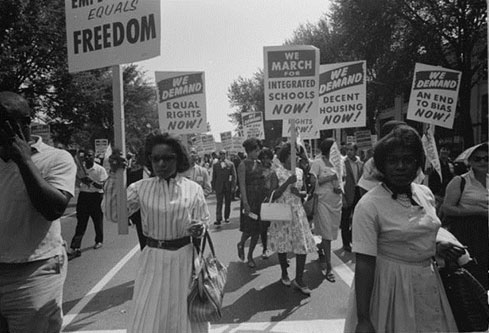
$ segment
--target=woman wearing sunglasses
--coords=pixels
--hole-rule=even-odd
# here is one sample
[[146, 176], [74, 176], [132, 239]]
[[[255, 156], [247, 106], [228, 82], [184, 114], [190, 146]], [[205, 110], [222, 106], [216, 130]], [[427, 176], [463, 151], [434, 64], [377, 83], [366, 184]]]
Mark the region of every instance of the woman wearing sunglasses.
[[[142, 250], [136, 275], [133, 299], [133, 309], [127, 332], [207, 332], [210, 325], [206, 322], [198, 323], [189, 321], [187, 313], [187, 296], [192, 273], [193, 248], [191, 237], [201, 237], [209, 221], [209, 213], [202, 188], [200, 185], [180, 175], [190, 167], [189, 156], [179, 140], [165, 133], [161, 134], [151, 135], [146, 139], [146, 153], [149, 158], [155, 176], [135, 182], [128, 187], [127, 192], [128, 215], [140, 209], [141, 213], [143, 234], [147, 237], [146, 247]], [[113, 204], [116, 200], [114, 180], [111, 176], [105, 187], [105, 194], [103, 206], [106, 217], [114, 221]], [[116, 151], [110, 158], [111, 172], [125, 166], [125, 161]]]
[[466, 267], [485, 288], [487, 290], [489, 286], [489, 278], [488, 274], [489, 264], [488, 210], [488, 192], [486, 179], [488, 172], [488, 143], [476, 145], [468, 157], [468, 163], [470, 166], [470, 171], [460, 176], [454, 177], [447, 186], [446, 193], [442, 207], [442, 211], [447, 220], [450, 221], [448, 227], [461, 243], [468, 247], [469, 253], [476, 259], [477, 265], [470, 265]]

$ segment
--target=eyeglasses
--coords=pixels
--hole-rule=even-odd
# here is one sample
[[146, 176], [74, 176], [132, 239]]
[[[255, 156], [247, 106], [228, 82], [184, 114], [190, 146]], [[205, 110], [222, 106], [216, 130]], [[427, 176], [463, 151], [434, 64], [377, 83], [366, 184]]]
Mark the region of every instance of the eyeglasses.
[[152, 162], [155, 163], [160, 162], [158, 161], [163, 161], [167, 163], [174, 161], [176, 158], [176, 154], [167, 154], [165, 155], [160, 155], [152, 156], [150, 157]]
[[471, 157], [471, 160], [475, 162], [482, 162], [480, 161], [488, 162], [489, 160], [489, 159], [488, 155], [484, 155], [486, 156], [475, 156]]
[[387, 157], [385, 161], [387, 165], [392, 166], [396, 166], [401, 162], [403, 166], [411, 167], [416, 165], [418, 161], [417, 160], [417, 159], [412, 156], [405, 156], [400, 158], [396, 157]]

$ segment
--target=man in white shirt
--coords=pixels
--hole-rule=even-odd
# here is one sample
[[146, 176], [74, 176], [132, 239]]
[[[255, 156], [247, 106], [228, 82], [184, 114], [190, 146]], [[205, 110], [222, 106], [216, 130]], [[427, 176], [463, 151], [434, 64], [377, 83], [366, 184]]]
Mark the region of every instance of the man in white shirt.
[[205, 168], [197, 164], [199, 157], [195, 149], [190, 149], [190, 159], [191, 167], [181, 175], [199, 184], [203, 188], [205, 197], [207, 197], [212, 191], [209, 175]]
[[106, 170], [98, 164], [94, 163], [95, 155], [94, 150], [90, 148], [86, 150], [84, 168], [85, 166], [85, 176], [80, 179], [80, 190], [77, 202], [76, 210], [77, 214], [77, 224], [75, 233], [70, 246], [71, 250], [68, 254], [69, 260], [81, 256], [81, 242], [86, 230], [89, 218], [91, 217], [93, 222], [96, 235], [94, 249], [102, 248], [103, 240], [103, 214], [101, 208], [101, 204], [103, 196], [103, 185], [108, 176]]

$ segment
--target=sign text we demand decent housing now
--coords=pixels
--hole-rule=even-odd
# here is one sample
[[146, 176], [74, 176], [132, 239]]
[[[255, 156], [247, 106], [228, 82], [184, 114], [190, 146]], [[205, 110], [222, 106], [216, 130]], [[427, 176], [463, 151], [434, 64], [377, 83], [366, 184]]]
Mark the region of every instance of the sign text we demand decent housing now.
[[201, 133], [207, 131], [206, 111], [205, 88], [204, 72], [156, 72], [157, 97], [160, 128], [163, 132], [167, 132], [175, 134], [180, 134]]
[[[452, 129], [455, 116], [459, 86], [460, 86], [461, 72], [449, 69], [417, 63], [415, 66], [415, 70], [409, 103], [407, 117], [408, 119], [441, 126]], [[470, 110], [464, 110], [466, 113]]]
[[265, 116], [267, 120], [278, 119], [297, 119], [305, 117], [313, 118], [317, 115], [318, 103], [319, 57], [319, 50], [311, 46], [277, 46], [275, 47], [264, 47], [264, 63], [265, 71], [264, 75], [265, 95]]
[[319, 86], [319, 120], [316, 125], [320, 129], [332, 129], [354, 127], [362, 127], [366, 125], [366, 61], [350, 62], [321, 65], [320, 69]]
[[160, 30], [160, 1], [118, 0], [65, 0], [67, 44], [69, 71], [74, 72], [87, 70], [148, 59], [159, 55], [161, 35]]

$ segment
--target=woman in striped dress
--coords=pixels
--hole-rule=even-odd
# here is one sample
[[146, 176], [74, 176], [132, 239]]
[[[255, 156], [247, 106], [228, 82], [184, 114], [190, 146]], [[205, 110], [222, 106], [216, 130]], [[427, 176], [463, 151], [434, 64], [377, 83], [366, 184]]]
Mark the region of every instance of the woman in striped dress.
[[[189, 157], [179, 140], [167, 134], [157, 134], [148, 138], [146, 144], [146, 152], [151, 161], [155, 177], [143, 179], [130, 185], [127, 190], [127, 200], [128, 214], [141, 210], [143, 232], [148, 241], [140, 256], [138, 270], [136, 275], [133, 299], [133, 309], [127, 332], [207, 332], [210, 324], [206, 322], [196, 323], [190, 321], [187, 314], [187, 298], [192, 272], [192, 246], [191, 237], [201, 237], [209, 221], [209, 213], [202, 188], [198, 184], [178, 174], [190, 168]], [[106, 185], [106, 192], [104, 206], [107, 219], [114, 219], [114, 204], [116, 197], [113, 185], [114, 180], [111, 176]], [[119, 167], [124, 166], [120, 159], [113, 155], [111, 159], [111, 169], [115, 171]]]

